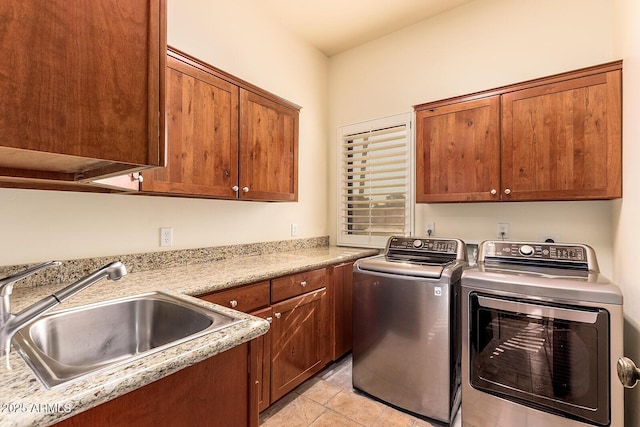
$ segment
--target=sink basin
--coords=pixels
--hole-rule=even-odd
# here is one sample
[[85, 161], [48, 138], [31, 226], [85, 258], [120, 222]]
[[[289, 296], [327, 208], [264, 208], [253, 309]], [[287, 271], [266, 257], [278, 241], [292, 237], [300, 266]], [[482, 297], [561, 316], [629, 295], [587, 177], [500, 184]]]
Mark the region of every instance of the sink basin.
[[161, 292], [153, 292], [136, 296], [103, 302], [70, 309], [46, 315], [17, 332], [13, 340], [21, 355], [48, 389], [113, 366], [122, 364], [181, 343], [207, 333], [236, 324], [240, 320], [228, 315]]

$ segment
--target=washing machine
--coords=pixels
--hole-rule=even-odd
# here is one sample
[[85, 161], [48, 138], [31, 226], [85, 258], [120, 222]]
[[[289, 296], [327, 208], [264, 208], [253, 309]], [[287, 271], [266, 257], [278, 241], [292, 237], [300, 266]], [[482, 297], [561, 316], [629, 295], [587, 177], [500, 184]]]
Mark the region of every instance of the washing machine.
[[460, 403], [460, 357], [461, 353], [460, 302], [460, 278], [467, 263], [467, 253], [465, 243], [460, 239], [391, 237], [383, 254], [359, 260], [354, 264], [353, 305], [353, 387], [358, 390], [401, 409], [448, 424], [454, 419]]
[[595, 252], [589, 245], [530, 242], [486, 241], [479, 245], [477, 266], [464, 271], [461, 279], [462, 301], [462, 427], [545, 427], [624, 426], [623, 388], [616, 377], [616, 363], [623, 354], [623, 298], [620, 289], [600, 274]]

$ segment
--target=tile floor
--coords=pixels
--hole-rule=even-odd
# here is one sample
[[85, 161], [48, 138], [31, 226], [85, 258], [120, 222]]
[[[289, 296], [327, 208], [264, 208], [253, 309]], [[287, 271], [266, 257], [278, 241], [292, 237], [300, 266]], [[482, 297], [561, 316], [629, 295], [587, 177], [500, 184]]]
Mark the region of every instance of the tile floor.
[[[325, 370], [303, 384], [260, 414], [260, 427], [305, 427], [309, 426], [318, 427], [326, 426], [335, 427], [341, 426], [370, 427], [378, 426], [383, 427], [428, 427], [436, 425], [388, 406], [354, 391], [352, 387], [351, 376], [351, 354], [329, 366]], [[459, 412], [453, 427], [460, 427]]]

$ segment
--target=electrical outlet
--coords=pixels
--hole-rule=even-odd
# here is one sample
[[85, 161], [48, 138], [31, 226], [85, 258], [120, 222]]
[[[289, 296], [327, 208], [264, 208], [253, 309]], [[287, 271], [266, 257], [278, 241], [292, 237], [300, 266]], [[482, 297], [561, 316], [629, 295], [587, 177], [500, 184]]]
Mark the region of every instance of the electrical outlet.
[[292, 223], [291, 226], [291, 237], [297, 237], [298, 231], [298, 224], [294, 223]]
[[498, 223], [497, 226], [497, 237], [504, 240], [505, 239], [509, 238], [509, 224], [507, 223]]
[[426, 224], [426, 232], [427, 236], [434, 236], [435, 234], [435, 222], [431, 222]]
[[163, 227], [161, 228], [160, 229], [160, 245], [161, 247], [165, 247], [172, 246], [173, 242], [173, 228], [169, 227]]

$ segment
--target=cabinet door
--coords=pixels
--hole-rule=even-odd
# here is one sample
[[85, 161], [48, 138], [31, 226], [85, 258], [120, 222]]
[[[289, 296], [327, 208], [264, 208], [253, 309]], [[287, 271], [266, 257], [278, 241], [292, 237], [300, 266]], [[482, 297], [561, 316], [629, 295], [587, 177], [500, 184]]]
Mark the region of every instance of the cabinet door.
[[200, 426], [257, 427], [258, 423], [257, 413], [248, 407], [249, 385], [248, 368], [249, 344], [245, 343], [178, 371], [168, 376], [62, 421], [56, 426], [65, 427], [117, 427]]
[[323, 289], [284, 301], [273, 306], [273, 321], [271, 325], [272, 336], [271, 373], [271, 402], [274, 402], [319, 371], [323, 367], [326, 349], [327, 303], [326, 297], [327, 291]]
[[621, 71], [612, 71], [503, 94], [502, 119], [502, 166], [503, 200], [552, 200], [621, 198]]
[[0, 127], [2, 134], [0, 153], [0, 175], [73, 180], [88, 178], [114, 172], [164, 164], [164, 144], [163, 113], [166, 18], [164, 0], [100, 1], [72, 0], [37, 1], [33, 0], [3, 0], [0, 4], [0, 14], [3, 18], [0, 28], [0, 44], [4, 59], [0, 63]]
[[499, 96], [485, 98], [416, 111], [416, 202], [426, 202], [483, 201], [498, 200], [500, 175]]
[[239, 152], [240, 178], [239, 182], [241, 199], [254, 200], [297, 201], [298, 167], [298, 111], [246, 90], [240, 89], [240, 133]]
[[353, 262], [338, 265], [333, 267], [334, 305], [334, 333], [333, 360], [338, 359], [352, 349], [353, 335], [352, 329], [353, 327], [352, 307], [353, 301]]
[[238, 87], [201, 69], [184, 59], [169, 54], [167, 61], [167, 124], [168, 158], [167, 167], [145, 173], [141, 187], [143, 191], [187, 195], [236, 198], [238, 193], [231, 188], [238, 183], [237, 147], [238, 141]]
[[[271, 328], [267, 333], [255, 339], [256, 354], [250, 357], [255, 357], [254, 364], [256, 368], [255, 385], [257, 390], [255, 392], [257, 401], [258, 411], [260, 412], [268, 408], [270, 404], [271, 366], [271, 340], [272, 332]], [[270, 307], [251, 313], [254, 316], [263, 318], [272, 322], [272, 308]]]

